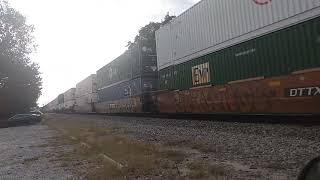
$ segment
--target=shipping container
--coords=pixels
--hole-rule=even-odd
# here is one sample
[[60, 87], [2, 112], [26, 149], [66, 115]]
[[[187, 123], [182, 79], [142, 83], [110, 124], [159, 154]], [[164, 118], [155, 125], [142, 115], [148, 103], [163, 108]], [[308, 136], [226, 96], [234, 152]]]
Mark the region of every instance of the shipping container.
[[76, 90], [75, 94], [76, 98], [89, 94], [96, 93], [97, 91], [97, 81], [96, 74], [93, 74], [91, 75], [77, 84], [76, 86]]
[[58, 104], [59, 106], [58, 101], [58, 97], [56, 98], [52, 101], [49, 103], [48, 103], [47, 107], [48, 105], [48, 111], [51, 112], [59, 110], [58, 109]]
[[157, 89], [157, 79], [153, 78], [142, 78], [140, 77], [135, 79], [123, 82], [107, 87], [98, 90], [98, 101], [101, 102], [112, 101], [130, 97], [140, 95], [146, 92], [148, 92], [153, 91]]
[[75, 100], [75, 98], [76, 88], [72, 88], [70, 89], [64, 93], [64, 101], [66, 102], [70, 101]]
[[64, 103], [64, 94], [60, 94], [58, 97], [58, 103], [59, 105]]
[[95, 108], [94, 105], [97, 101], [97, 93], [90, 93], [92, 94], [87, 94], [80, 97], [77, 97], [76, 100], [75, 106], [74, 108], [76, 112], [83, 113], [88, 113], [95, 112]]
[[[320, 13], [320, 0], [279, 0], [275, 1], [269, 0], [264, 0], [265, 3], [257, 3], [257, 0], [203, 0], [176, 18], [170, 23], [161, 28], [156, 32], [157, 48], [158, 69], [161, 70], [170, 66], [180, 64], [212, 53], [262, 36], [297, 24], [318, 17]], [[300, 34], [299, 31], [305, 29], [302, 27], [294, 30], [298, 32], [285, 33], [284, 37], [273, 36], [276, 38], [281, 38], [287, 40], [277, 45], [278, 39], [267, 39], [262, 46], [269, 47], [276, 45], [281, 46], [280, 44], [289, 41], [298, 41], [298, 39], [309, 38], [312, 34], [307, 32], [306, 34]], [[241, 56], [252, 53], [250, 47], [242, 46], [243, 51], [235, 53]], [[230, 54], [222, 54], [218, 57], [221, 62], [229, 55], [234, 52], [227, 52]], [[234, 74], [228, 74], [228, 79], [232, 79], [232, 76], [237, 76], [234, 72]], [[298, 37], [293, 37], [297, 33], [301, 35]], [[254, 67], [246, 67], [253, 71]], [[247, 76], [244, 74], [239, 74], [238, 76]], [[264, 68], [269, 68], [270, 63]], [[231, 48], [229, 51], [235, 50]]]
[[76, 102], [75, 91], [76, 93], [76, 88], [72, 88], [70, 89], [64, 93], [64, 106], [63, 110], [65, 111], [72, 112], [74, 111], [75, 104]]
[[205, 55], [183, 63], [162, 69], [159, 73], [159, 79], [160, 89], [188, 89], [193, 87], [211, 85], [221, 85], [229, 82], [252, 78], [264, 78], [285, 75], [301, 70], [320, 67], [320, 16], [308, 21], [280, 30], [228, 48]]
[[105, 88], [119, 83], [124, 82], [140, 77], [144, 76], [153, 77], [157, 77], [157, 59], [155, 53], [149, 48], [145, 47], [141, 50], [135, 49], [128, 50], [120, 56], [99, 70], [97, 72], [97, 77], [98, 89], [105, 89]]
[[69, 112], [73, 112], [76, 104], [76, 100], [74, 99], [75, 100], [71, 100], [64, 102], [64, 106], [63, 110]]
[[141, 98], [140, 96], [131, 96], [133, 97], [124, 98], [112, 101], [102, 102], [95, 103], [95, 106], [96, 112], [101, 113], [139, 113], [146, 112], [148, 111], [143, 111], [143, 107], [142, 103]]

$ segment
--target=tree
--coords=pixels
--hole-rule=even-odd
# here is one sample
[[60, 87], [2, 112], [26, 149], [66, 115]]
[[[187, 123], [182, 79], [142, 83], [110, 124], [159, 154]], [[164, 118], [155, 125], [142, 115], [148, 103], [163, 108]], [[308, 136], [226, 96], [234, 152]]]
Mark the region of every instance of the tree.
[[129, 41], [127, 45], [128, 49], [132, 49], [137, 48], [140, 44], [140, 47], [145, 47], [150, 48], [155, 54], [156, 50], [156, 42], [155, 33], [160, 27], [165, 25], [167, 24], [177, 16], [170, 16], [168, 12], [163, 21], [159, 23], [160, 22], [151, 22], [139, 30], [139, 34], [135, 37], [134, 42]]
[[37, 64], [30, 61], [30, 54], [35, 51], [36, 47], [33, 35], [34, 27], [31, 25], [26, 24], [26, 18], [10, 6], [6, 0], [0, 0], [0, 99], [6, 99], [5, 103], [8, 113], [14, 113], [26, 111], [32, 107], [37, 105], [37, 100], [41, 94], [42, 80], [39, 71], [39, 67]]
[[161, 24], [164, 25], [169, 23], [175, 18], [177, 17], [175, 16], [170, 16], [169, 12], [168, 12]]

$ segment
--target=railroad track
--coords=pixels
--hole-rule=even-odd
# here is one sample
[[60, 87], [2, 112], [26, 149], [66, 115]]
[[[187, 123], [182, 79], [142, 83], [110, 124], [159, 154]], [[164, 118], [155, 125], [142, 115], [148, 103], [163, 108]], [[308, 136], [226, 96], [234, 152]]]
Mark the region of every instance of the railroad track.
[[143, 113], [113, 113], [109, 114], [99, 113], [75, 113], [78, 114], [101, 115], [115, 116], [138, 117], [148, 117], [152, 118], [171, 119], [199, 120], [208, 121], [219, 121], [230, 122], [251, 123], [255, 123], [288, 124], [296, 124], [309, 126], [316, 125], [320, 125], [320, 114], [221, 114], [165, 114]]

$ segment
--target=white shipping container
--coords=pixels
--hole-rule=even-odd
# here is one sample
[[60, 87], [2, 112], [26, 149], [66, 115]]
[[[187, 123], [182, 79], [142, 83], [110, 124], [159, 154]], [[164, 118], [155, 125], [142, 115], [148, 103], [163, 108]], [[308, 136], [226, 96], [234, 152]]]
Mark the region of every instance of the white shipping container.
[[57, 105], [58, 107], [59, 112], [60, 111], [64, 110], [64, 103], [60, 103], [62, 104]]
[[158, 64], [159, 70], [175, 64], [179, 64], [187, 61], [231, 46], [293, 25], [316, 17], [320, 15], [320, 0], [203, 0], [176, 18], [170, 23], [159, 29], [156, 33]]
[[54, 100], [49, 103], [49, 110], [51, 111], [59, 109], [58, 108], [58, 98], [55, 98]]
[[76, 112], [86, 113], [87, 112], [92, 112], [92, 105], [97, 102], [97, 93], [91, 93], [93, 94], [89, 94], [79, 97], [76, 98], [75, 109]]
[[97, 91], [97, 81], [96, 74], [93, 74], [91, 75], [76, 85], [76, 98], [89, 94], [98, 92]]
[[70, 89], [64, 93], [64, 100], [65, 102], [75, 100], [75, 96], [76, 88], [72, 88]]
[[71, 100], [64, 102], [64, 109], [68, 109], [67, 110], [71, 109], [75, 106], [76, 102], [75, 98], [74, 100]]

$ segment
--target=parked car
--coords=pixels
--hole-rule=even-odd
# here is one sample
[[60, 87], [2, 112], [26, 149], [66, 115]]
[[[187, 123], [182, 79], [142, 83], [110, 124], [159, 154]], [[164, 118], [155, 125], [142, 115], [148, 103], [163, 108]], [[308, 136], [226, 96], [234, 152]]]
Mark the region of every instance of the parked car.
[[41, 122], [41, 115], [37, 114], [18, 114], [8, 119], [8, 125], [11, 126], [15, 126], [26, 125], [35, 124]]
[[33, 110], [35, 111], [31, 111], [30, 114], [38, 115], [42, 116], [44, 114], [42, 112], [38, 110]]

